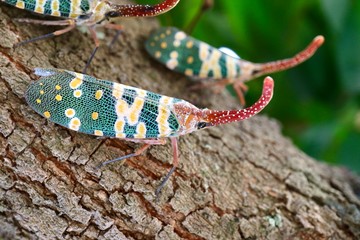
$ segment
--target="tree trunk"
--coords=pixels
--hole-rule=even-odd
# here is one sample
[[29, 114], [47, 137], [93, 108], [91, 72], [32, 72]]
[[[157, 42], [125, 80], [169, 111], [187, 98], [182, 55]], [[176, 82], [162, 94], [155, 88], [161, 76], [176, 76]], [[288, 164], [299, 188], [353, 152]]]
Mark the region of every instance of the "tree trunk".
[[[0, 238], [9, 239], [31, 238], [50, 239], [58, 238], [107, 239], [353, 239], [360, 238], [360, 178], [339, 167], [334, 167], [315, 161], [296, 148], [291, 141], [283, 136], [278, 122], [261, 115], [237, 124], [231, 124], [194, 133], [179, 139], [180, 165], [161, 192], [159, 199], [155, 199], [154, 192], [163, 177], [170, 169], [172, 156], [170, 144], [153, 147], [141, 156], [129, 159], [125, 164], [113, 163], [96, 170], [98, 163], [133, 152], [140, 145], [116, 139], [100, 139], [72, 131], [54, 124], [39, 116], [26, 104], [23, 95], [28, 84], [37, 79], [31, 71], [36, 67], [55, 67], [81, 72], [94, 45], [88, 34], [76, 30], [62, 36], [14, 48], [14, 43], [50, 32], [57, 28], [15, 23], [13, 17], [36, 17], [27, 12], [0, 4], [0, 14], [0, 131]], [[215, 96], [207, 88], [200, 92], [189, 92], [190, 81], [179, 74], [173, 73], [154, 61], [145, 53], [143, 45], [147, 35], [159, 25], [154, 19], [132, 19], [119, 21], [125, 28], [124, 35], [110, 48], [106, 47], [115, 33], [107, 30], [101, 46], [92, 63], [88, 73], [102, 79], [108, 79], [163, 94], [188, 100], [198, 106], [219, 109], [239, 108], [237, 102], [225, 92]]]

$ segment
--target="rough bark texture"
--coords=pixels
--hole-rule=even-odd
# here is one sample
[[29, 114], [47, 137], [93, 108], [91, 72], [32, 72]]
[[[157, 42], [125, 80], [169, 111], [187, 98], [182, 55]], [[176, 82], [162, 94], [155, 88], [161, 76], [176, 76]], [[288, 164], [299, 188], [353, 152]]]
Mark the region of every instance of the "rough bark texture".
[[[360, 179], [343, 169], [326, 165], [312, 159], [293, 146], [292, 142], [282, 136], [278, 122], [261, 115], [239, 124], [232, 124], [202, 131], [180, 138], [181, 163], [156, 202], [154, 192], [162, 177], [171, 169], [171, 144], [153, 147], [142, 156], [130, 159], [123, 165], [115, 163], [96, 170], [95, 166], [102, 162], [134, 151], [139, 145], [115, 139], [101, 139], [74, 132], [46, 121], [28, 107], [22, 95], [28, 84], [36, 79], [32, 72], [33, 67], [54, 67], [81, 71], [93, 46], [92, 40], [86, 34], [77, 30], [63, 36], [13, 49], [13, 45], [25, 39], [47, 33], [52, 29], [40, 26], [18, 24], [13, 21], [14, 17], [33, 17], [29, 13], [0, 4], [0, 234], [0, 238], [9, 239], [31, 238], [102, 239], [353, 239], [360, 238]], [[239, 105], [225, 92], [213, 97], [210, 90], [191, 92], [187, 90], [190, 82], [182, 76], [169, 71], [152, 60], [145, 53], [143, 43], [150, 31], [158, 26], [155, 19], [133, 19], [119, 22], [126, 26], [126, 34], [110, 49], [105, 46], [115, 33], [108, 31], [88, 73], [103, 79], [108, 79], [188, 100], [199, 106], [221, 109], [235, 108]]]

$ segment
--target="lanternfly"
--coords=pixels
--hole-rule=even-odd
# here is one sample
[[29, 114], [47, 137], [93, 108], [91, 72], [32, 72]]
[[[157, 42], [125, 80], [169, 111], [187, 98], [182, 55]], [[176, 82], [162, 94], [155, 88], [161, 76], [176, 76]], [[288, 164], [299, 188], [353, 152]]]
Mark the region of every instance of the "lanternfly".
[[222, 111], [205, 109], [200, 109], [185, 100], [169, 97], [133, 87], [94, 78], [90, 76], [65, 70], [49, 69], [38, 69], [34, 72], [41, 77], [38, 81], [30, 85], [25, 94], [26, 102], [38, 113], [53, 122], [73, 130], [92, 135], [119, 138], [134, 142], [145, 143], [142, 147], [134, 153], [103, 163], [103, 165], [111, 162], [121, 160], [141, 154], [151, 145], [166, 144], [166, 138], [170, 138], [173, 150], [173, 166], [157, 190], [157, 194], [178, 165], [178, 154], [177, 137], [197, 130], [227, 123], [235, 122], [247, 119], [258, 113], [270, 102], [273, 92], [273, 80], [269, 77], [265, 78], [262, 95], [258, 101], [250, 107], [239, 110]]

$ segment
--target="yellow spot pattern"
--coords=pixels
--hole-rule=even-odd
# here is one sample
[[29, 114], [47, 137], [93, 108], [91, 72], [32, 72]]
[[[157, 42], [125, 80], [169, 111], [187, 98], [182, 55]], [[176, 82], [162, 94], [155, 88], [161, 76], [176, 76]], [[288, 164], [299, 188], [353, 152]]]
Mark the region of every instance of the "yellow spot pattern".
[[125, 121], [122, 119], [117, 119], [115, 123], [114, 129], [116, 133], [123, 133], [125, 124]]
[[36, 99], [36, 101], [39, 105], [41, 102], [41, 100], [40, 99]]
[[158, 115], [156, 119], [157, 124], [158, 122], [159, 130], [159, 137], [166, 137], [170, 131], [168, 120], [170, 114], [169, 110], [165, 107], [164, 108], [164, 104], [165, 106], [169, 104], [171, 100], [171, 98], [164, 96], [162, 98], [161, 96], [160, 103], [158, 109]]
[[178, 61], [175, 59], [171, 58], [169, 61], [167, 61], [166, 65], [168, 68], [173, 70], [174, 69], [178, 66]]
[[39, 6], [35, 8], [34, 12], [42, 14], [44, 12], [44, 8], [41, 6]]
[[62, 100], [62, 96], [60, 95], [56, 95], [55, 98], [57, 101], [61, 101]]
[[162, 49], [166, 49], [167, 47], [167, 43], [166, 42], [162, 42], [160, 45], [160, 46]]
[[206, 61], [208, 57], [209, 53], [209, 47], [208, 45], [204, 43], [200, 43], [199, 48], [199, 56], [201, 61]]
[[116, 133], [116, 138], [125, 138], [126, 136], [126, 134], [122, 133]]
[[194, 43], [193, 41], [189, 41], [186, 43], [186, 47], [190, 49], [191, 48], [193, 47]]
[[56, 85], [55, 88], [55, 89], [59, 91], [60, 89], [61, 91], [61, 86], [60, 85]]
[[180, 40], [180, 41], [186, 38], [186, 34], [184, 32], [180, 31], [176, 33], [174, 37], [175, 37], [176, 40]]
[[172, 58], [176, 58], [174, 59], [178, 58], [179, 55], [177, 51], [172, 51], [170, 54], [171, 59]]
[[209, 62], [208, 61], [204, 61], [206, 62], [203, 62], [200, 70], [199, 75], [200, 78], [204, 78], [208, 77], [208, 74], [210, 70], [209, 66]]
[[144, 123], [142, 122], [138, 124], [136, 130], [136, 134], [134, 134], [134, 137], [139, 139], [147, 137], [146, 136], [146, 127]]
[[125, 116], [127, 113], [129, 107], [127, 103], [127, 102], [121, 99], [117, 101], [116, 106], [116, 110], [117, 116]]
[[114, 83], [113, 86], [113, 90], [112, 94], [116, 99], [120, 99], [122, 97], [124, 90], [124, 88], [122, 84]]
[[34, 12], [40, 13], [40, 14], [44, 13], [44, 8], [45, 0], [37, 0], [36, 3], [36, 9], [35, 7]]
[[93, 112], [91, 115], [91, 116], [93, 120], [97, 120], [99, 115], [98, 112]]
[[188, 64], [192, 64], [194, 62], [194, 58], [191, 56], [190, 55], [187, 59], [187, 62]]
[[227, 77], [232, 78], [238, 77], [235, 75], [237, 75], [236, 66], [235, 60], [231, 57], [230, 56], [226, 56], [226, 61], [227, 73]]
[[174, 47], [179, 47], [181, 44], [182, 43], [178, 40], [175, 40], [173, 43]]
[[193, 70], [191, 69], [186, 69], [185, 71], [185, 75], [189, 76], [193, 76]]
[[94, 130], [94, 135], [99, 136], [103, 136], [103, 132], [100, 130]]
[[95, 98], [96, 100], [100, 100], [101, 99], [103, 95], [103, 91], [101, 90], [97, 90], [95, 93]]
[[158, 58], [162, 57], [161, 56], [161, 52], [160, 51], [156, 51], [155, 53], [155, 57]]
[[81, 123], [80, 119], [75, 117], [76, 118], [72, 118], [69, 123], [69, 128], [73, 130], [78, 131], [80, 129]]
[[16, 7], [22, 9], [26, 8], [25, 7], [25, 5], [23, 1], [19, 1], [16, 3]]
[[138, 121], [140, 114], [141, 111], [143, 107], [144, 103], [144, 99], [137, 97], [136, 97], [133, 104], [131, 106], [129, 110], [128, 121], [129, 125], [135, 125]]
[[82, 96], [82, 91], [80, 90], [75, 90], [73, 93], [74, 97], [78, 98]]
[[45, 118], [50, 118], [51, 116], [50, 112], [48, 111], [47, 111], [43, 113]]
[[58, 0], [53, 0], [52, 3], [51, 7], [52, 11], [52, 15], [55, 16], [60, 16], [59, 8], [59, 4]]
[[[200, 44], [200, 53], [200, 57], [202, 61], [202, 65], [200, 70], [199, 75], [200, 78], [204, 78], [208, 77], [209, 72], [213, 70], [213, 77], [216, 78], [222, 78], [221, 67], [219, 63], [222, 54], [219, 50], [215, 49], [210, 53], [212, 54], [209, 54], [208, 50], [207, 52], [208, 46], [204, 44]], [[201, 46], [202, 45], [207, 47], [203, 47], [203, 51], [206, 49], [207, 54], [206, 58], [203, 58], [204, 52], [201, 52], [202, 51]]]
[[77, 77], [73, 79], [69, 84], [69, 85], [71, 89], [75, 89], [79, 87], [83, 82], [82, 78]]
[[79, 14], [81, 11], [80, 6], [81, 0], [71, 0], [71, 5], [70, 18], [77, 18], [75, 17], [79, 16]]
[[40, 94], [43, 95], [44, 93], [44, 91], [42, 90], [40, 90]]
[[65, 116], [69, 118], [70, 118], [74, 117], [76, 112], [75, 111], [74, 109], [70, 108], [68, 109], [66, 109], [65, 112]]
[[52, 14], [54, 16], [61, 16], [61, 13], [58, 11], [53, 11]]

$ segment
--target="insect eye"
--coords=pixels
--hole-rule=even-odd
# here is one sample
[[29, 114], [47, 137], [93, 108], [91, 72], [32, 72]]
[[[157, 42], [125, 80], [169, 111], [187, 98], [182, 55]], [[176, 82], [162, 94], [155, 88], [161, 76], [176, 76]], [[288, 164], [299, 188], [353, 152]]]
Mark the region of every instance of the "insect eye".
[[90, 18], [91, 14], [84, 14], [86, 15], [81, 15], [77, 18], [80, 20], [85, 20]]
[[199, 122], [197, 125], [197, 129], [201, 129], [207, 127], [208, 125], [208, 123], [206, 122]]
[[107, 18], [113, 18], [121, 16], [121, 14], [119, 12], [115, 11], [111, 11], [105, 14]]

